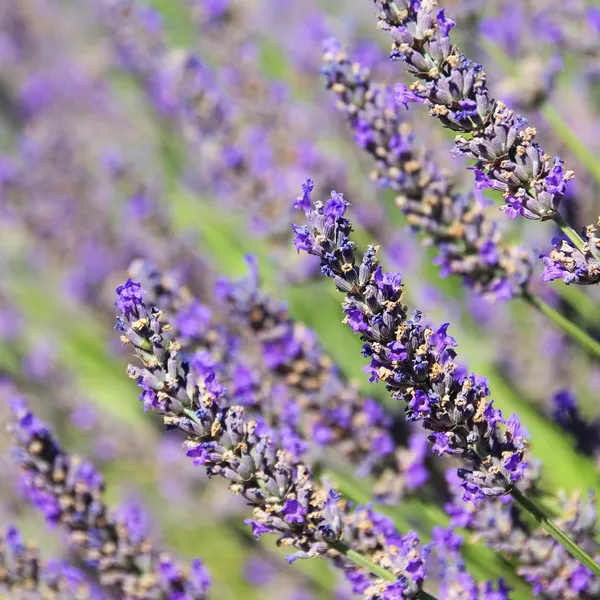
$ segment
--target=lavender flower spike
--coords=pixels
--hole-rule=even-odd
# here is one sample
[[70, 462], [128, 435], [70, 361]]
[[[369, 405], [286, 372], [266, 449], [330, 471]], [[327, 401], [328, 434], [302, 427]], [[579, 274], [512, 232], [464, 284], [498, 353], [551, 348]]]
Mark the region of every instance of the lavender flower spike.
[[30, 600], [36, 598], [47, 598], [55, 600], [103, 600], [107, 597], [102, 590], [93, 588], [86, 579], [85, 575], [79, 570], [67, 563], [55, 560], [47, 561], [42, 561], [35, 547], [24, 542], [19, 531], [15, 527], [9, 526], [4, 531], [0, 531], [0, 596], [15, 600]]
[[[573, 283], [580, 285], [588, 285], [600, 283], [600, 263], [597, 258], [600, 254], [600, 239], [597, 235], [597, 226], [590, 225], [585, 228], [582, 236], [584, 243], [582, 249], [575, 246], [571, 240], [563, 238], [557, 238], [553, 240], [554, 248], [546, 255], [541, 255], [545, 266], [542, 276], [543, 281], [550, 281], [561, 278], [567, 285]], [[598, 217], [598, 226], [600, 226], [600, 217]]]
[[[88, 567], [97, 573], [101, 586], [127, 600], [142, 598], [149, 600], [204, 600], [209, 581], [204, 565], [198, 560], [193, 561], [189, 570], [157, 550], [133, 520], [128, 519], [127, 510], [119, 515], [112, 514], [104, 501], [104, 485], [102, 477], [92, 465], [64, 452], [48, 428], [29, 411], [21, 398], [10, 400], [13, 419], [8, 428], [17, 446], [15, 455], [20, 464], [25, 489], [33, 505], [42, 512], [49, 526], [62, 526], [68, 533], [69, 544], [79, 553]], [[122, 303], [128, 306], [137, 297], [135, 293]], [[136, 292], [130, 285], [129, 291]]]
[[350, 239], [351, 223], [344, 216], [348, 203], [340, 199], [339, 194], [333, 194], [326, 204], [318, 201], [306, 212], [307, 226], [294, 226], [296, 247], [321, 258], [321, 274], [333, 279], [338, 290], [345, 294], [343, 305], [346, 324], [366, 342], [361, 353], [372, 361], [364, 370], [370, 375], [370, 381], [384, 381], [395, 399], [405, 400], [407, 420], [422, 422], [423, 427], [432, 432], [429, 438], [437, 455], [452, 454], [467, 462], [470, 468], [458, 469], [465, 492], [465, 500], [477, 501], [486, 496], [496, 496], [508, 493], [523, 474], [526, 467], [523, 457], [527, 445], [517, 418], [514, 414], [507, 423], [488, 397], [490, 393], [485, 378], [463, 373], [454, 362], [456, 341], [447, 334], [448, 323], [435, 330], [422, 324], [421, 312], [417, 311], [409, 319], [406, 307], [402, 302], [402, 279], [400, 273], [385, 273], [378, 264], [378, 247], [370, 246], [364, 255], [360, 265], [356, 265], [356, 248]]
[[[418, 549], [416, 535], [410, 534], [403, 540], [396, 531], [393, 547], [386, 547], [385, 542], [362, 544], [355, 516], [342, 504], [340, 496], [332, 490], [327, 491], [314, 482], [310, 470], [292, 454], [275, 445], [270, 438], [258, 436], [256, 422], [245, 420], [243, 407], [233, 404], [213, 372], [203, 380], [194, 375], [188, 363], [181, 360], [179, 343], [172, 336], [172, 328], [164, 319], [160, 310], [146, 306], [137, 291], [141, 288], [137, 283], [129, 281], [120, 289], [117, 304], [123, 309], [117, 327], [123, 331], [122, 341], [132, 346], [143, 367], [129, 366], [128, 373], [147, 394], [155, 396], [150, 405], [157, 407], [168, 427], [181, 429], [189, 437], [184, 444], [187, 454], [197, 465], [206, 467], [209, 475], [218, 475], [228, 480], [232, 491], [243, 496], [253, 508], [253, 518], [246, 521], [257, 538], [266, 533], [278, 534], [278, 545], [295, 548], [297, 552], [287, 557], [289, 562], [329, 554], [343, 570], [348, 578], [359, 578], [363, 584], [360, 590], [370, 600], [392, 600], [398, 598], [419, 598], [424, 578], [424, 553]], [[365, 550], [366, 558], [386, 566], [387, 582], [357, 568], [345, 556]], [[126, 300], [133, 296], [137, 299], [132, 305]], [[350, 547], [342, 546], [342, 542], [351, 543]]]
[[488, 89], [482, 65], [472, 62], [452, 44], [449, 33], [456, 23], [445, 16], [445, 9], [437, 9], [437, 0], [374, 0], [378, 10], [379, 26], [390, 33], [393, 40], [392, 58], [403, 62], [407, 70], [416, 80], [408, 89], [401, 83], [396, 88], [398, 102], [404, 104], [415, 101], [424, 102], [429, 108], [430, 114], [441, 121], [445, 126], [459, 133], [455, 140], [454, 154], [469, 156], [477, 161], [475, 172], [479, 185], [503, 192], [505, 200], [505, 212], [513, 218], [519, 215], [536, 220], [549, 220], [556, 216], [568, 182], [574, 173], [565, 169], [562, 160], [557, 157], [552, 160], [535, 141], [536, 130], [499, 100], [493, 98]]
[[326, 79], [326, 85], [337, 97], [337, 109], [344, 114], [355, 133], [355, 140], [374, 160], [376, 165], [372, 175], [382, 187], [390, 187], [398, 194], [396, 201], [413, 229], [424, 234], [426, 241], [440, 249], [436, 262], [441, 265], [443, 275], [458, 274], [478, 293], [490, 300], [504, 300], [524, 294], [533, 269], [530, 258], [523, 249], [507, 245], [496, 225], [472, 194], [459, 194], [448, 176], [434, 161], [426, 149], [415, 144], [411, 124], [402, 116], [404, 111], [394, 99], [392, 88], [372, 83], [367, 69], [352, 61], [338, 43], [330, 39], [326, 44], [322, 73]]

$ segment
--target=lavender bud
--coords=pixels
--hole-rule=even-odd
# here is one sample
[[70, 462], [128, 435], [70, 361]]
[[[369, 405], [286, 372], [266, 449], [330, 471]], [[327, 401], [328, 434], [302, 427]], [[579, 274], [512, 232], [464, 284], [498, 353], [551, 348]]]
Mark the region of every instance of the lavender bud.
[[[543, 260], [545, 267], [541, 277], [545, 281], [551, 281], [557, 279], [561, 279], [568, 285], [572, 283], [579, 285], [588, 285], [600, 283], [600, 262], [598, 258], [600, 254], [600, 238], [596, 236], [597, 226], [589, 225], [583, 232], [584, 245], [582, 250], [578, 249], [569, 239], [557, 238], [553, 239], [553, 248], [548, 255], [539, 255]], [[600, 224], [600, 216], [597, 223]]]

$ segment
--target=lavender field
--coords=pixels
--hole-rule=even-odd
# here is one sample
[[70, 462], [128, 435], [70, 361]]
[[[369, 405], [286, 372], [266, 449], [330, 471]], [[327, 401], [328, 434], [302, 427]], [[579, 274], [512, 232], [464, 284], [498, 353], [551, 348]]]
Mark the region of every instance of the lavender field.
[[596, 496], [600, 489], [600, 38], [600, 2], [565, 0], [0, 0], [0, 598], [20, 600], [600, 600], [600, 534]]

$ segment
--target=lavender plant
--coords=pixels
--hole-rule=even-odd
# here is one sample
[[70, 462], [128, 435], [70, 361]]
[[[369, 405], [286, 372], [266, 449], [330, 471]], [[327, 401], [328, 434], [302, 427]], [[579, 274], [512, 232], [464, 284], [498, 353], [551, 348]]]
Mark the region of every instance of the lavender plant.
[[79, 599], [84, 600], [102, 600], [107, 597], [101, 589], [91, 585], [82, 571], [62, 561], [56, 560], [43, 561], [34, 545], [25, 543], [18, 529], [10, 525], [0, 535], [0, 591], [8, 594], [16, 600], [26, 600], [36, 598], [55, 598], [59, 600]]
[[[596, 77], [587, 68], [598, 44], [588, 35], [575, 40], [571, 27], [597, 27], [580, 2], [512, 0], [497, 6], [475, 0], [458, 4], [465, 49], [476, 54], [484, 34], [506, 49], [516, 30], [541, 34], [520, 37], [515, 72], [532, 74], [525, 94], [499, 93], [549, 123], [546, 97], [579, 104], [569, 132], [535, 131], [489, 94], [483, 69], [466, 59], [449, 40], [453, 23], [429, 0], [377, 1], [383, 24], [396, 39], [393, 52], [418, 80], [411, 88], [386, 86], [396, 75], [366, 34], [372, 5], [365, 2], [244, 3], [238, 0], [190, 0], [181, 3], [96, 0], [76, 5], [40, 0], [0, 1], [0, 396], [15, 396], [8, 373], [31, 399], [35, 412], [13, 400], [9, 426], [22, 476], [18, 483], [1, 456], [0, 522], [31, 532], [30, 503], [61, 533], [66, 559], [42, 533], [40, 554], [9, 525], [0, 533], [0, 593], [14, 598], [232, 598], [292, 600], [423, 598], [489, 600], [531, 597], [592, 600], [600, 595], [595, 497], [598, 435], [593, 396], [598, 374], [589, 361], [518, 304], [479, 301], [523, 298], [598, 357], [592, 285], [599, 280], [597, 231], [590, 225], [580, 236], [561, 220], [586, 223], [595, 190], [579, 177], [575, 188], [563, 163], [546, 157], [537, 140], [598, 176], [594, 152], [578, 153], [584, 143], [594, 149]], [[317, 84], [321, 40], [333, 34], [358, 47], [353, 59], [329, 41], [323, 74], [380, 187], [391, 188], [410, 225], [432, 246], [446, 283], [421, 272], [428, 258], [371, 197], [361, 155], [346, 143], [341, 121], [326, 111], [327, 95]], [[564, 303], [532, 277], [533, 262], [513, 241], [519, 233], [531, 248], [544, 243], [543, 230], [519, 220], [496, 224], [481, 196], [486, 186], [505, 192], [507, 213], [558, 223], [566, 233], [544, 257], [543, 280], [588, 286], [589, 298], [561, 285]], [[100, 473], [58, 445], [58, 436], [71, 448], [101, 461], [111, 494], [142, 493], [178, 556], [206, 555], [215, 579], [210, 591], [202, 563], [173, 561], [151, 538], [138, 507], [110, 510]], [[476, 193], [466, 193], [436, 149], [442, 137], [403, 105], [408, 100], [422, 103], [458, 135], [455, 152], [475, 159]], [[140, 388], [140, 409], [162, 414], [165, 431], [127, 405], [127, 384], [120, 375], [122, 354], [105, 324], [114, 317], [113, 289], [137, 256], [118, 298], [118, 329], [137, 362], [127, 370]], [[354, 382], [362, 361], [345, 336], [361, 335], [367, 373], [408, 408]], [[377, 240], [359, 261], [345, 213], [344, 192], [354, 190], [358, 235]], [[462, 355], [492, 383], [462, 368], [447, 326], [431, 326], [419, 312], [408, 314], [408, 302], [458, 329]], [[307, 211], [309, 225], [295, 228], [300, 264], [289, 241], [290, 197], [306, 181], [295, 207]], [[337, 328], [327, 283], [314, 277], [319, 268], [343, 291], [346, 328]], [[521, 415], [530, 432], [495, 409], [488, 386]], [[247, 251], [259, 255], [248, 275], [239, 280], [236, 268]], [[546, 61], [556, 50], [570, 68], [556, 77]], [[495, 18], [507, 3], [524, 16], [520, 24]], [[287, 549], [289, 567], [271, 544], [254, 545], [263, 535]], [[378, 265], [378, 245], [394, 264], [389, 274]], [[333, 187], [338, 191], [323, 205], [310, 199]], [[579, 400], [565, 391], [547, 400], [566, 380]], [[451, 463], [446, 483], [436, 453]], [[546, 470], [528, 453], [530, 438]], [[54, 435], [35, 415], [39, 411], [59, 435]], [[268, 556], [278, 575], [256, 558]], [[401, 280], [414, 281], [405, 297]]]
[[[187, 434], [186, 453], [198, 466], [205, 466], [211, 475], [218, 475], [229, 481], [231, 491], [242, 495], [253, 508], [253, 518], [246, 521], [257, 538], [266, 533], [277, 533], [279, 546], [296, 548], [297, 552], [287, 557], [288, 562], [331, 554], [347, 576], [361, 580], [360, 590], [367, 598], [430, 597], [421, 589], [425, 576], [423, 551], [418, 549], [418, 539], [414, 533], [398, 540], [399, 553], [379, 543], [364, 545], [352, 514], [342, 511], [339, 494], [332, 490], [323, 489], [314, 482], [310, 471], [305, 465], [275, 446], [268, 437], [258, 437], [255, 422], [245, 420], [243, 407], [233, 404], [212, 372], [203, 380], [194, 375], [188, 364], [179, 358], [180, 343], [168, 336], [171, 329], [159, 310], [148, 307], [143, 303], [143, 291], [139, 283], [129, 281], [118, 289], [117, 307], [122, 311], [117, 325], [123, 332], [122, 341], [131, 345], [144, 367], [129, 366], [128, 375], [137, 381], [144, 397], [151, 396], [150, 404], [157, 408], [170, 428], [178, 428]], [[377, 565], [380, 561], [391, 566], [390, 570]], [[356, 573], [356, 566], [367, 571]], [[364, 557], [363, 550], [368, 550], [370, 556]]]
[[389, 187], [397, 193], [396, 203], [407, 216], [408, 223], [415, 229], [424, 234], [427, 243], [437, 246], [440, 254], [437, 260], [443, 275], [458, 274], [462, 276], [466, 284], [490, 300], [505, 299], [525, 294], [532, 271], [531, 261], [523, 249], [506, 245], [495, 223], [487, 217], [484, 208], [472, 194], [461, 195], [457, 192], [448, 174], [438, 167], [424, 148], [416, 145], [410, 123], [402, 116], [391, 88], [371, 83], [368, 69], [352, 61], [336, 40], [330, 40], [326, 45], [322, 72], [326, 80], [326, 86], [337, 96], [336, 106], [344, 115], [355, 133], [355, 142], [373, 158], [376, 164], [372, 177], [383, 188]]
[[[574, 597], [593, 598], [599, 593], [600, 579], [567, 553], [564, 547], [541, 529], [534, 529], [518, 512], [514, 503], [502, 498], [474, 506], [464, 502], [461, 497], [462, 490], [454, 472], [448, 472], [448, 482], [453, 496], [451, 501], [446, 507], [446, 511], [451, 517], [451, 526], [466, 530], [476, 539], [483, 539], [486, 545], [501, 553], [516, 563], [518, 574], [531, 584], [533, 593], [547, 598], [566, 599]], [[598, 544], [595, 540], [597, 515], [595, 499], [591, 493], [586, 497], [574, 492], [571, 498], [562, 493], [558, 499], [559, 523], [562, 529], [597, 561], [600, 557]], [[534, 472], [529, 475], [526, 485], [533, 492], [539, 483], [539, 473]], [[494, 523], [496, 527], [490, 528], [489, 523]]]
[[60, 526], [65, 529], [69, 546], [73, 548], [107, 591], [126, 599], [143, 598], [170, 599], [177, 598], [204, 599], [210, 581], [204, 565], [197, 559], [188, 567], [175, 561], [157, 548], [147, 536], [136, 509], [126, 508], [119, 512], [111, 512], [104, 501], [104, 485], [102, 477], [92, 465], [63, 451], [47, 426], [29, 411], [21, 398], [12, 398], [13, 421], [9, 425], [9, 430], [17, 447], [15, 454], [21, 468], [24, 490], [31, 503], [43, 514], [49, 527]]
[[432, 450], [441, 456], [446, 454], [458, 457], [468, 465], [457, 470], [464, 491], [463, 500], [476, 504], [486, 497], [500, 497], [509, 494], [526, 510], [530, 512], [554, 538], [596, 575], [600, 574], [600, 566], [552, 523], [540, 509], [517, 488], [526, 471], [525, 455], [527, 443], [517, 416], [513, 414], [507, 422], [501, 412], [487, 399], [490, 394], [485, 378], [468, 374], [454, 362], [456, 342], [447, 332], [449, 323], [435, 329], [422, 323], [422, 314], [416, 310], [410, 319], [402, 299], [402, 278], [400, 274], [384, 272], [378, 262], [378, 247], [370, 246], [364, 254], [360, 266], [356, 264], [356, 247], [349, 237], [352, 229], [350, 221], [344, 217], [348, 203], [335, 191], [324, 205], [320, 200], [312, 204], [310, 197], [296, 207], [305, 211], [307, 226], [293, 225], [296, 249], [320, 257], [322, 275], [333, 279], [337, 289], [345, 295], [343, 305], [344, 321], [365, 342], [361, 353], [371, 361], [364, 369], [372, 381], [383, 381], [394, 398], [406, 402], [406, 419], [419, 422], [431, 433]]
[[[339, 369], [319, 345], [315, 333], [291, 318], [286, 307], [261, 289], [257, 265], [249, 257], [250, 275], [234, 283], [223, 279], [217, 282], [216, 298], [227, 307], [226, 316], [228, 323], [234, 323], [240, 338], [234, 337], [225, 324], [209, 323], [209, 311], [199, 305], [186, 289], [173, 284], [148, 263], [135, 263], [130, 270], [132, 276], [143, 281], [146, 302], [160, 308], [173, 323], [173, 333], [181, 342], [181, 353], [187, 356], [195, 373], [205, 375], [215, 369], [220, 379], [258, 422], [262, 433], [279, 440], [287, 451], [308, 460], [304, 455], [309, 447], [334, 449], [357, 469], [359, 476], [372, 475], [377, 479], [374, 489], [378, 502], [397, 503], [401, 497], [416, 492], [430, 478], [425, 462], [425, 438], [415, 432], [406, 438], [403, 425], [372, 399], [362, 397], [354, 385], [344, 380]], [[260, 353], [263, 359], [256, 364], [247, 367], [239, 353], [243, 338], [248, 345], [248, 353]]]
[[587, 267], [594, 270], [599, 257], [595, 246], [588, 243], [565, 221], [559, 210], [568, 182], [574, 175], [572, 171], [566, 170], [562, 160], [556, 156], [552, 161], [535, 140], [536, 130], [499, 100], [494, 99], [489, 92], [483, 67], [471, 61], [451, 43], [449, 33], [456, 23], [446, 17], [444, 9], [436, 10], [437, 4], [434, 0], [396, 3], [392, 1], [376, 1], [380, 27], [389, 32], [393, 40], [392, 58], [403, 62], [415, 81], [409, 88], [400, 83], [396, 88], [397, 101], [406, 105], [410, 102], [421, 102], [428, 106], [430, 114], [441, 121], [444, 126], [458, 133], [453, 150], [456, 156], [465, 155], [477, 160], [474, 171], [477, 185], [481, 190], [488, 187], [503, 193], [505, 201], [504, 210], [511, 217], [521, 216], [535, 220], [554, 220], [568, 237], [567, 243], [586, 260], [585, 254], [589, 252], [594, 262]]

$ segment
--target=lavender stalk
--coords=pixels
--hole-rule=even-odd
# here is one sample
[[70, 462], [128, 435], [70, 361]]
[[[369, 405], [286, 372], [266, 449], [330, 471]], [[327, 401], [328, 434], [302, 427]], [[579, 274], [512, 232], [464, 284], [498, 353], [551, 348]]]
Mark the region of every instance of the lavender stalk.
[[356, 248], [349, 236], [352, 230], [350, 221], [344, 216], [348, 203], [335, 191], [325, 205], [319, 201], [298, 206], [306, 211], [307, 226], [294, 226], [296, 248], [321, 258], [321, 274], [333, 279], [337, 289], [346, 295], [343, 304], [345, 322], [365, 343], [361, 352], [372, 361], [364, 369], [372, 381], [383, 381], [394, 398], [406, 402], [406, 416], [409, 421], [421, 422], [424, 428], [432, 432], [429, 437], [433, 451], [440, 455], [453, 455], [468, 464], [457, 470], [464, 490], [464, 500], [476, 503], [489, 496], [496, 497], [510, 494], [560, 543], [576, 558], [596, 575], [600, 575], [600, 566], [551, 522], [534, 503], [516, 489], [516, 485], [523, 476], [527, 466], [525, 455], [527, 443], [517, 416], [513, 414], [507, 422], [499, 411], [487, 399], [490, 393], [485, 378], [467, 374], [454, 363], [456, 341], [447, 334], [448, 323], [435, 330], [422, 324], [422, 314], [416, 310], [410, 319], [402, 301], [403, 290], [401, 274], [384, 272], [377, 262], [378, 247], [370, 246], [364, 254], [360, 265], [356, 265]]
[[[427, 441], [421, 433], [409, 433], [407, 441], [398, 418], [388, 413], [372, 399], [363, 397], [354, 386], [344, 378], [332, 359], [319, 344], [314, 332], [291, 318], [286, 306], [261, 289], [257, 265], [248, 257], [250, 272], [246, 278], [233, 282], [223, 279], [217, 282], [216, 294], [220, 305], [226, 308], [226, 322], [219, 327], [208, 323], [208, 309], [201, 311], [189, 291], [164, 277], [148, 262], [136, 261], [130, 270], [131, 276], [141, 281], [146, 293], [146, 301], [160, 308], [172, 323], [173, 333], [180, 341], [182, 354], [190, 357], [191, 366], [199, 373], [206, 373], [206, 369], [217, 369], [219, 378], [248, 410], [257, 412], [256, 419], [265, 422], [271, 430], [270, 435], [281, 440], [285, 449], [301, 456], [308, 445], [303, 440], [309, 440], [313, 447], [335, 449], [356, 468], [359, 476], [373, 475], [377, 479], [374, 491], [378, 501], [387, 504], [394, 504], [423, 486], [430, 477], [425, 462]], [[249, 377], [249, 370], [241, 367], [236, 347], [241, 343], [226, 343], [232, 336], [232, 329], [246, 342], [248, 352], [257, 358], [250, 370], [257, 377]]]
[[337, 97], [336, 107], [345, 117], [355, 134], [355, 142], [376, 161], [372, 177], [383, 188], [390, 188], [397, 193], [396, 203], [405, 215], [412, 228], [423, 234], [427, 244], [437, 246], [440, 256], [435, 260], [441, 267], [441, 275], [458, 274], [476, 292], [490, 301], [505, 300], [523, 295], [527, 289], [533, 268], [530, 258], [523, 249], [507, 245], [493, 220], [489, 219], [473, 194], [459, 194], [448, 175], [435, 162], [427, 151], [415, 143], [411, 125], [403, 116], [391, 88], [372, 83], [368, 69], [350, 60], [347, 54], [335, 40], [329, 40], [326, 44], [322, 70], [327, 86]]
[[9, 430], [16, 445], [15, 455], [20, 464], [25, 490], [32, 504], [43, 513], [49, 526], [61, 526], [67, 531], [69, 544], [82, 558], [88, 567], [96, 574], [102, 586], [128, 600], [143, 598], [150, 600], [167, 600], [177, 597], [193, 600], [204, 600], [209, 583], [207, 572], [200, 560], [194, 560], [189, 569], [158, 550], [137, 524], [135, 511], [125, 510], [117, 514], [111, 512], [104, 501], [104, 485], [102, 477], [92, 465], [64, 452], [48, 428], [29, 411], [21, 398], [14, 398], [10, 404], [13, 415]]
[[[431, 597], [422, 593], [424, 554], [417, 548], [414, 533], [400, 539], [396, 537], [393, 554], [382, 543], [366, 546], [360, 543], [361, 537], [352, 513], [342, 509], [341, 499], [335, 491], [322, 489], [313, 480], [311, 472], [304, 464], [274, 445], [270, 439], [258, 436], [255, 422], [245, 420], [243, 407], [232, 404], [225, 390], [211, 373], [204, 379], [195, 376], [188, 363], [180, 360], [180, 343], [171, 337], [171, 326], [164, 321], [161, 311], [145, 306], [141, 285], [130, 280], [118, 289], [117, 307], [122, 311], [117, 327], [123, 331], [122, 341], [131, 345], [144, 367], [129, 366], [128, 375], [137, 380], [143, 395], [163, 416], [166, 426], [184, 431], [189, 436], [184, 445], [187, 454], [197, 464], [205, 467], [210, 475], [217, 475], [228, 480], [232, 491], [243, 496], [253, 508], [253, 518], [245, 522], [251, 525], [256, 538], [268, 532], [278, 535], [278, 545], [295, 548], [297, 552], [287, 557], [289, 561], [327, 555], [332, 557], [349, 578], [358, 577], [367, 584], [359, 590], [372, 599], [392, 599], [394, 593], [403, 598]], [[367, 570], [375, 577], [365, 579], [365, 572], [356, 571], [355, 565]]]
[[[410, 226], [424, 234], [426, 242], [439, 248], [440, 254], [436, 261], [442, 266], [441, 275], [459, 274], [468, 286], [489, 301], [507, 300], [518, 296], [549, 318], [593, 356], [600, 358], [600, 344], [586, 332], [558, 313], [528, 289], [533, 269], [532, 261], [523, 249], [506, 245], [498, 228], [472, 194], [458, 194], [446, 174], [438, 167], [425, 150], [415, 145], [410, 125], [402, 116], [391, 89], [371, 83], [368, 71], [349, 59], [336, 41], [330, 39], [327, 43], [322, 72], [327, 79], [327, 87], [337, 95], [337, 107], [344, 114], [355, 133], [355, 142], [375, 159], [376, 167], [372, 175], [382, 187], [390, 187], [398, 193], [396, 203], [406, 215]], [[600, 264], [595, 262], [589, 250], [585, 256], [562, 241], [544, 261], [547, 265], [542, 278], [547, 281], [561, 277], [567, 283], [594, 283], [600, 280]], [[600, 241], [594, 235], [595, 229], [589, 229], [589, 244], [600, 245]]]
[[[494, 99], [489, 92], [483, 67], [471, 61], [452, 45], [449, 34], [455, 23], [445, 15], [445, 9], [437, 10], [436, 0], [402, 0], [397, 3], [389, 0], [374, 0], [378, 10], [379, 26], [390, 33], [393, 40], [392, 59], [401, 60], [415, 81], [409, 88], [399, 83], [396, 88], [397, 101], [406, 105], [410, 102], [420, 102], [428, 105], [430, 114], [441, 121], [443, 125], [458, 133], [453, 151], [456, 156], [466, 155], [476, 160], [475, 173], [477, 185], [482, 188], [491, 188], [503, 193], [505, 202], [504, 211], [512, 218], [520, 216], [535, 220], [554, 220], [565, 228], [578, 247], [585, 242], [559, 214], [560, 203], [565, 194], [568, 181], [574, 177], [573, 172], [565, 169], [563, 161], [557, 156], [552, 161], [535, 140], [536, 130], [499, 100]], [[592, 253], [598, 261], [595, 248]]]

